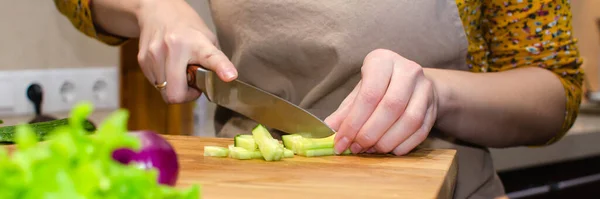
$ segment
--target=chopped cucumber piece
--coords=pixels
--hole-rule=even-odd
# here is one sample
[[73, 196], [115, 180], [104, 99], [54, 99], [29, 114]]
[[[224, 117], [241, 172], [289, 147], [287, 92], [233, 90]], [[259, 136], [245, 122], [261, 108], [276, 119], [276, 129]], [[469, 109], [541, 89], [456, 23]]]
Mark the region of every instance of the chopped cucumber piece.
[[334, 135], [328, 137], [324, 138], [303, 138], [298, 140], [295, 144], [296, 150], [299, 151], [309, 150], [313, 149], [332, 148], [334, 147]]
[[283, 135], [282, 138], [283, 143], [285, 147], [286, 148], [295, 152], [296, 152], [295, 148], [295, 144], [300, 140], [304, 138], [300, 135], [296, 134], [291, 134], [289, 135]]
[[284, 158], [292, 158], [294, 156], [294, 152], [292, 150], [285, 148], [284, 149]]
[[258, 146], [255, 141], [252, 135], [238, 135], [234, 137], [234, 146], [239, 147], [241, 147], [249, 151], [256, 151], [258, 150]]
[[[299, 155], [307, 157], [327, 156], [331, 156], [336, 155], [334, 149], [335, 148], [322, 148], [318, 149], [313, 149], [302, 151]], [[344, 155], [351, 154], [351, 151], [348, 149], [341, 154]]]
[[[336, 155], [334, 151], [334, 142], [335, 134], [325, 138], [305, 138], [298, 134], [292, 134], [290, 135], [283, 135], [282, 138], [284, 144], [286, 148], [292, 150], [296, 155], [307, 156], [305, 157], [327, 156]], [[351, 154], [351, 151], [348, 149], [341, 154], [344, 155]]]
[[[263, 159], [267, 161], [276, 161], [285, 158], [291, 158], [295, 155], [299, 155], [307, 157], [330, 156], [336, 155], [334, 151], [334, 142], [335, 134], [325, 138], [305, 138], [298, 134], [282, 135], [282, 142], [273, 138], [267, 129], [262, 125], [257, 125], [252, 131], [252, 135], [238, 135], [234, 137], [234, 144], [228, 146], [228, 155], [230, 158], [242, 160], [255, 159]], [[350, 149], [346, 149], [341, 155], [351, 154]], [[222, 153], [214, 156], [224, 157]], [[223, 150], [223, 147], [218, 147], [219, 150]]]
[[291, 135], [286, 135], [282, 136], [282, 139], [286, 148], [293, 150], [296, 153], [302, 153], [303, 151], [315, 149], [328, 149], [334, 147], [334, 142], [335, 134], [325, 138], [305, 138], [297, 134], [293, 134]]
[[256, 142], [263, 157], [267, 161], [276, 161], [280, 160], [283, 156], [284, 150], [283, 146], [277, 140], [273, 138], [267, 129], [262, 125], [257, 125], [252, 131], [253, 136], [255, 141]]
[[230, 150], [230, 157], [234, 159], [244, 160], [255, 159], [259, 159], [263, 158], [262, 153], [261, 155], [260, 151], [250, 151], [245, 149], [241, 147], [231, 147]]
[[219, 157], [227, 157], [229, 152], [230, 151], [226, 148], [217, 146], [205, 146], [204, 149], [204, 156]]
[[[260, 151], [249, 151], [245, 149], [240, 147], [236, 147], [232, 146], [229, 151], [230, 158], [242, 160], [257, 159], [262, 159], [264, 158], [261, 153]], [[291, 158], [295, 155], [294, 154], [291, 150], [285, 149], [284, 150], [284, 158]]]

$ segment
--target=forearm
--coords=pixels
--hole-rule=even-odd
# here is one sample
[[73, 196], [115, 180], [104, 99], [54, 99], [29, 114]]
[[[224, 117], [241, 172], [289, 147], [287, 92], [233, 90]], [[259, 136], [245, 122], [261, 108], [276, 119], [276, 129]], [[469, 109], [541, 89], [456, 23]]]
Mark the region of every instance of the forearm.
[[131, 38], [139, 37], [140, 30], [136, 14], [139, 9], [142, 2], [147, 0], [92, 0], [90, 3], [90, 7], [94, 21], [95, 26], [99, 28], [102, 31], [114, 35]]
[[435, 127], [447, 135], [475, 144], [490, 147], [507, 147], [511, 146], [543, 144], [559, 133], [564, 119], [565, 105], [565, 98], [563, 86], [555, 74], [542, 68], [528, 67], [503, 72], [487, 73], [475, 73], [434, 69], [426, 69], [426, 74], [434, 83], [440, 99], [440, 110]]

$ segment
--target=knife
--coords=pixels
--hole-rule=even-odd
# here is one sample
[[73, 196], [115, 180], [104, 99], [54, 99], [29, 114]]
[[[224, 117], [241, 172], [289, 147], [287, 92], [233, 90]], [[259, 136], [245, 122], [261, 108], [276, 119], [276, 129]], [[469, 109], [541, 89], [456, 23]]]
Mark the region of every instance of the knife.
[[268, 127], [273, 128], [288, 134], [299, 134], [305, 137], [314, 138], [324, 138], [335, 134], [334, 130], [314, 115], [284, 99], [236, 79], [229, 82], [225, 82], [220, 79], [217, 74], [198, 65], [189, 65], [187, 69], [187, 77], [188, 85], [204, 93], [209, 101], [239, 113], [255, 121]]

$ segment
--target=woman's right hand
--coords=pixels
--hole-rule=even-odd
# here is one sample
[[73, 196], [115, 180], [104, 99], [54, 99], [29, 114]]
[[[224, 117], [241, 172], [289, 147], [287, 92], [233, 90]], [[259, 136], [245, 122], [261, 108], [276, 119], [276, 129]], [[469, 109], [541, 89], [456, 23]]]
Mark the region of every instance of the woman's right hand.
[[218, 43], [216, 37], [209, 29], [201, 18], [192, 7], [183, 0], [172, 0], [168, 1], [158, 0], [140, 0], [140, 7], [136, 14], [140, 29], [140, 35], [138, 61], [144, 74], [153, 85], [158, 85], [167, 82], [166, 88], [160, 90], [164, 100], [168, 103], [180, 103], [187, 102], [197, 99], [201, 94], [198, 90], [188, 87], [186, 75], [187, 64], [198, 64], [214, 72], [225, 82], [237, 79], [237, 70], [223, 52], [218, 49]]

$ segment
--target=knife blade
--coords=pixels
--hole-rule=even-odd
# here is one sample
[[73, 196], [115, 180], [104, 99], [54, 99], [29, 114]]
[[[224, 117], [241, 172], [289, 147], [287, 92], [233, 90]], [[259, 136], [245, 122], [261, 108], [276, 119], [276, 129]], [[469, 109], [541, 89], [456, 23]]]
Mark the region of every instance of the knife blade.
[[322, 138], [330, 136], [336, 132], [316, 116], [284, 99], [237, 79], [229, 82], [225, 82], [220, 79], [217, 74], [198, 65], [189, 65], [187, 69], [187, 80], [189, 86], [203, 92], [209, 101], [239, 113], [255, 121], [268, 127], [273, 128], [288, 134], [300, 134], [305, 137], [318, 138]]

